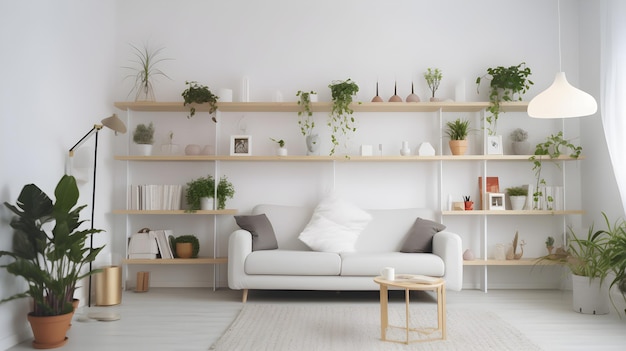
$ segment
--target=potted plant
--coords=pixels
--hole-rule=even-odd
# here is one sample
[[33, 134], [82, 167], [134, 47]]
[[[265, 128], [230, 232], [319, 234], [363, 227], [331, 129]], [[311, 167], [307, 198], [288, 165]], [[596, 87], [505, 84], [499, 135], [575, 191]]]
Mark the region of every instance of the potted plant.
[[512, 210], [523, 210], [526, 200], [528, 192], [526, 188], [519, 186], [515, 187], [506, 188], [506, 192], [510, 198]]
[[287, 156], [288, 152], [288, 151], [285, 147], [285, 142], [283, 139], [277, 140], [273, 138], [271, 138], [269, 139], [277, 143], [279, 147], [277, 150], [277, 155], [280, 156]]
[[521, 128], [517, 128], [511, 132], [510, 136], [512, 140], [512, 146], [514, 154], [519, 155], [528, 155], [530, 152], [530, 145], [528, 141], [527, 142], [528, 136], [528, 132]]
[[523, 95], [534, 83], [527, 78], [531, 75], [531, 69], [526, 66], [525, 61], [518, 65], [508, 67], [498, 66], [494, 68], [488, 68], [486, 74], [476, 78], [477, 92], [483, 78], [490, 79], [489, 101], [490, 105], [487, 110], [492, 115], [485, 117], [488, 124], [488, 135], [496, 135], [497, 122], [500, 112], [500, 104], [504, 101], [521, 101]]
[[131, 61], [139, 66], [133, 67], [124, 67], [135, 71], [135, 75], [126, 76], [135, 78], [134, 86], [129, 93], [129, 95], [136, 91], [135, 101], [155, 101], [155, 98], [152, 81], [157, 76], [163, 76], [169, 79], [169, 77], [155, 66], [159, 63], [165, 60], [170, 60], [163, 58], [156, 58], [164, 48], [160, 48], [153, 51], [146, 47], [140, 49], [134, 45], [130, 44], [134, 51], [136, 59]]
[[540, 257], [538, 261], [550, 260], [559, 262], [569, 268], [572, 274], [573, 288], [573, 309], [577, 312], [589, 314], [608, 314], [608, 290], [602, 286], [604, 280], [612, 270], [610, 255], [607, 254], [610, 235], [604, 230], [594, 230], [593, 224], [589, 229], [586, 237], [578, 237], [570, 226], [568, 229], [568, 238], [565, 248], [558, 248], [555, 253]]
[[[607, 231], [610, 237], [607, 246], [607, 255], [614, 274], [609, 286], [609, 291], [614, 287], [616, 287], [626, 302], [626, 222], [621, 219], [617, 221], [611, 226], [607, 218], [603, 213], [607, 224]], [[614, 308], [615, 304], [611, 298]]]
[[446, 133], [450, 139], [449, 143], [450, 149], [453, 155], [464, 155], [466, 151], [467, 147], [467, 137], [470, 131], [470, 121], [457, 118], [456, 120], [447, 122], [446, 125], [447, 126]]
[[334, 154], [339, 143], [340, 136], [347, 136], [349, 132], [355, 132], [356, 130], [354, 117], [352, 116], [353, 112], [352, 108], [350, 106], [353, 100], [353, 96], [359, 91], [359, 86], [349, 78], [344, 81], [334, 81], [328, 86], [331, 90], [332, 102], [333, 102], [329, 118], [328, 125], [331, 129], [331, 137], [332, 147], [330, 152], [330, 156]]
[[[78, 229], [86, 221], [78, 219], [80, 212], [86, 205], [76, 206], [79, 196], [79, 192], [74, 176], [63, 175], [55, 189], [55, 199], [54, 203], [40, 188], [33, 184], [24, 185], [14, 206], [6, 202], [5, 206], [17, 216], [11, 220], [10, 226], [14, 229], [12, 251], [0, 251], [0, 257], [7, 256], [14, 260], [1, 266], [10, 273], [25, 280], [28, 286], [25, 291], [3, 299], [1, 302], [27, 297], [32, 298], [32, 311], [27, 315], [34, 334], [33, 346], [37, 348], [59, 347], [67, 342], [66, 333], [69, 327], [73, 312], [72, 302], [78, 281], [98, 271], [96, 270], [83, 272], [84, 266], [93, 261], [103, 247], [92, 248], [85, 247], [86, 240], [91, 235], [103, 231], [99, 229]], [[39, 327], [40, 322], [47, 324], [42, 328], [57, 333], [49, 339], [43, 334]]]
[[217, 191], [218, 209], [225, 209], [226, 203], [227, 198], [233, 198], [235, 191], [233, 184], [230, 182], [226, 176], [222, 176], [219, 182], [217, 187]]
[[189, 211], [204, 210], [213, 210], [213, 199], [215, 195], [215, 179], [210, 175], [198, 178], [187, 183], [186, 192], [186, 200], [189, 207]]
[[553, 252], [555, 239], [551, 236], [548, 236], [545, 241], [546, 249], [548, 250], [548, 254], [551, 255]]
[[435, 93], [438, 89], [442, 78], [442, 73], [440, 69], [436, 68], [428, 68], [426, 72], [424, 73], [424, 77], [431, 92], [431, 96], [430, 101], [432, 102], [439, 101], [439, 99], [435, 97]]
[[315, 127], [315, 123], [312, 117], [313, 115], [311, 106], [311, 102], [317, 101], [317, 93], [313, 91], [308, 92], [298, 91], [296, 96], [299, 97], [298, 104], [303, 108], [298, 113], [299, 119], [298, 124], [300, 127], [301, 132], [305, 139], [307, 147], [307, 155], [315, 155], [319, 149], [319, 135], [316, 133], [312, 133]]
[[152, 145], [154, 142], [154, 127], [152, 122], [148, 125], [142, 124], [138, 124], [135, 129], [133, 133], [133, 140], [136, 144], [136, 148], [139, 154], [146, 156], [151, 154], [152, 150]]
[[218, 122], [217, 121], [214, 115], [217, 109], [217, 102], [219, 97], [215, 95], [209, 90], [208, 86], [202, 85], [195, 81], [186, 81], [185, 83], [188, 87], [183, 91], [182, 95], [184, 99], [184, 106], [190, 105], [190, 113], [187, 118], [190, 118], [194, 116], [196, 111], [196, 107], [192, 104], [196, 104], [209, 103], [209, 114], [211, 115], [214, 122]]
[[175, 238], [175, 244], [176, 258], [197, 258], [199, 250], [199, 242], [198, 238], [194, 235], [182, 235]]
[[[541, 173], [544, 159], [553, 159], [558, 158], [565, 152], [561, 148], [569, 149], [570, 151], [569, 157], [577, 159], [582, 154], [582, 147], [574, 145], [570, 141], [563, 138], [563, 133], [561, 130], [556, 134], [549, 135], [544, 142], [536, 145], [536, 149], [533, 156], [528, 159], [534, 164], [532, 170], [535, 170], [536, 182], [533, 194], [533, 209], [542, 209], [541, 199], [544, 203], [546, 209], [551, 210], [554, 199], [549, 194], [544, 194], [542, 188], [546, 185], [546, 181], [541, 177]], [[555, 165], [559, 166], [556, 162]]]

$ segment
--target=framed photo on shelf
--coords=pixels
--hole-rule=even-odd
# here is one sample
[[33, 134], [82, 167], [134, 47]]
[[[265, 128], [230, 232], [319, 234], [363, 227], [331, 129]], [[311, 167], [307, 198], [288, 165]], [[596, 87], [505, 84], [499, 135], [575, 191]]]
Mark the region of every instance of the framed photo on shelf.
[[230, 156], [252, 156], [251, 149], [251, 135], [231, 135], [230, 146]]
[[487, 154], [492, 155], [502, 155], [503, 153], [502, 136], [500, 135], [496, 135], [498, 136], [488, 136], [487, 139]]
[[503, 193], [488, 193], [488, 210], [505, 210], [505, 194]]

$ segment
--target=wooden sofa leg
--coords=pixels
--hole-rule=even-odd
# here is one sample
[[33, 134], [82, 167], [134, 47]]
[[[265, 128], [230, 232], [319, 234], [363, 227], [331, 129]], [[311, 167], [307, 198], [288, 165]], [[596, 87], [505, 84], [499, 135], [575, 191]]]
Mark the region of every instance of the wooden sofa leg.
[[248, 289], [243, 289], [243, 295], [242, 302], [245, 303], [247, 302], [248, 293]]

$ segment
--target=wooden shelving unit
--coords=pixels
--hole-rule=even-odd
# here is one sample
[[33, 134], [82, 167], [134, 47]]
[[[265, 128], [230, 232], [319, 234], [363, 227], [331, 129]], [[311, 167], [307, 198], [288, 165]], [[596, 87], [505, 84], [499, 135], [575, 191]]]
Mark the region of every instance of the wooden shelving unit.
[[125, 264], [160, 265], [186, 265], [209, 264], [227, 264], [227, 257], [208, 258], [204, 257], [198, 257], [200, 258], [181, 259], [183, 258], [167, 259], [124, 259], [123, 262]]
[[560, 265], [559, 262], [544, 260], [540, 261], [539, 259], [535, 258], [526, 258], [528, 259], [512, 260], [496, 260], [492, 259], [486, 260], [477, 259], [475, 260], [466, 260], [462, 262], [466, 266], [523, 266], [546, 265]]

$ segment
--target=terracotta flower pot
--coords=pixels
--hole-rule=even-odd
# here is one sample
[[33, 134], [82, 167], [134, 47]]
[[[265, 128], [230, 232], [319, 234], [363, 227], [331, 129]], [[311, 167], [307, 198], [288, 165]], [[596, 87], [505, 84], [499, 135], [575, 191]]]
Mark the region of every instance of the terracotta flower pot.
[[176, 243], [176, 253], [179, 259], [180, 258], [191, 258], [193, 255], [193, 247], [192, 243]]
[[467, 140], [450, 140], [449, 142], [449, 146], [452, 154], [455, 155], [464, 155], [467, 149], [468, 145]]
[[27, 317], [34, 335], [33, 347], [37, 349], [45, 349], [56, 348], [64, 345], [67, 341], [66, 334], [69, 328], [73, 312], [56, 316], [34, 316], [29, 313]]

